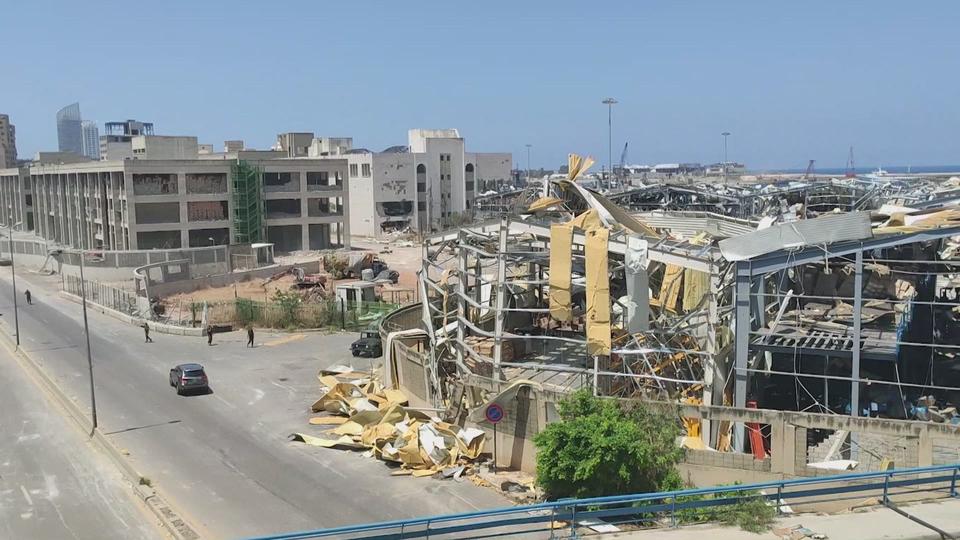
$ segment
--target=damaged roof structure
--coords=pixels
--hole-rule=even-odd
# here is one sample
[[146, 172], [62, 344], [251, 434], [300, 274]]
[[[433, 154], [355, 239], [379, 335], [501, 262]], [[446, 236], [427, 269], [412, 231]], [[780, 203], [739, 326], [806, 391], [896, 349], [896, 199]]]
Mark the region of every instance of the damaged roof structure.
[[[453, 381], [467, 385], [485, 381], [528, 381], [561, 394], [585, 387], [600, 396], [906, 419], [950, 421], [960, 397], [960, 259], [960, 193], [957, 179], [891, 180], [808, 180], [761, 186], [648, 186], [607, 196], [578, 185], [577, 178], [593, 161], [571, 154], [568, 179], [555, 182], [523, 212], [436, 235], [426, 239], [421, 275], [422, 325], [428, 339], [426, 381], [434, 407], [444, 407]], [[743, 426], [711, 426], [705, 421], [700, 432], [705, 446], [744, 448]]]

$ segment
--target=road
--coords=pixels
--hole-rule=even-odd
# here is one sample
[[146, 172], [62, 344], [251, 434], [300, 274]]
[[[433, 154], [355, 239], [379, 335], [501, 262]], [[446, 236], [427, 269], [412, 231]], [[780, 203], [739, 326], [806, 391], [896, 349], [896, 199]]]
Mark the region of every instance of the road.
[[[321, 368], [351, 362], [347, 346], [355, 335], [257, 333], [257, 348], [247, 349], [241, 332], [215, 335], [215, 345], [209, 348], [203, 338], [151, 334], [156, 342], [144, 345], [142, 329], [92, 311], [89, 315], [101, 431], [128, 453], [141, 473], [151, 479], [172, 505], [183, 512], [205, 538], [228, 538], [472, 510], [507, 505], [505, 498], [471, 483], [389, 476], [389, 469], [381, 462], [349, 452], [311, 447], [287, 441], [290, 432], [318, 430], [307, 424], [310, 404], [318, 397], [317, 371]], [[20, 302], [21, 345], [85, 411], [89, 408], [88, 378], [80, 306], [60, 297], [51, 288], [52, 279], [19, 271], [18, 288], [30, 288], [35, 297], [32, 307]], [[213, 392], [207, 395], [179, 397], [167, 384], [168, 369], [174, 364], [188, 361], [205, 363]], [[12, 303], [8, 272], [0, 275], [0, 323], [12, 333]]]
[[0, 538], [66, 538], [131, 539], [153, 540], [163, 538], [153, 518], [135, 497], [114, 464], [65, 417], [65, 413], [46, 396], [5, 348], [0, 347], [0, 429]]

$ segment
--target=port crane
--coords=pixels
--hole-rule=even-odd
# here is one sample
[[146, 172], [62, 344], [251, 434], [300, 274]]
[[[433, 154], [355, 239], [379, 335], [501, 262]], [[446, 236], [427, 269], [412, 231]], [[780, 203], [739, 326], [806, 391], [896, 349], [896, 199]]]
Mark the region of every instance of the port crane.
[[802, 179], [808, 179], [810, 176], [814, 171], [814, 165], [815, 161], [814, 159], [810, 159], [807, 167]]
[[854, 153], [853, 148], [854, 147], [850, 146], [845, 175], [846, 178], [855, 178], [856, 176], [854, 161]]

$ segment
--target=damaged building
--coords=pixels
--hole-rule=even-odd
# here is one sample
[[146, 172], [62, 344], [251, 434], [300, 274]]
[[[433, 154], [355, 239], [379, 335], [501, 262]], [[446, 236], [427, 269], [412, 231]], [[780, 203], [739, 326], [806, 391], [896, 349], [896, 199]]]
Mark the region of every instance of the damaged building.
[[[707, 457], [718, 451], [742, 455], [748, 468], [789, 473], [824, 456], [816, 450], [840, 441], [826, 458], [843, 457], [865, 469], [958, 459], [952, 426], [960, 423], [956, 415], [960, 338], [960, 280], [956, 278], [960, 237], [957, 180], [922, 180], [905, 187], [900, 181], [812, 180], [777, 186], [707, 186], [656, 188], [659, 203], [641, 204], [626, 195], [609, 197], [578, 185], [577, 178], [592, 161], [571, 155], [568, 179], [552, 182], [550, 192], [518, 214], [435, 235], [426, 240], [420, 281], [422, 304], [400, 310], [384, 322], [387, 377], [454, 419], [459, 410], [475, 417], [478, 406], [500, 398], [505, 388], [528, 387], [540, 400], [511, 435], [516, 448], [555, 416], [552, 401], [585, 387], [597, 395], [674, 404], [684, 410], [687, 447]], [[510, 458], [512, 465], [530, 467], [530, 455]], [[794, 460], [787, 447], [803, 454]], [[912, 442], [897, 442], [900, 433]]]

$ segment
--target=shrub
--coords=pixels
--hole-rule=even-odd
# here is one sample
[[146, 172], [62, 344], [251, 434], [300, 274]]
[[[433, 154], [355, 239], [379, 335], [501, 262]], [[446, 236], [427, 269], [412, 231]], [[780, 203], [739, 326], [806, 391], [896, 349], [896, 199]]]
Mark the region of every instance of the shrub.
[[557, 404], [561, 419], [548, 425], [534, 440], [537, 447], [537, 481], [548, 498], [588, 497], [660, 491], [666, 489], [678, 489], [682, 483], [674, 467], [683, 455], [674, 441], [680, 433], [679, 425], [674, 419], [639, 406], [623, 409], [613, 400], [596, 398], [584, 389]]

